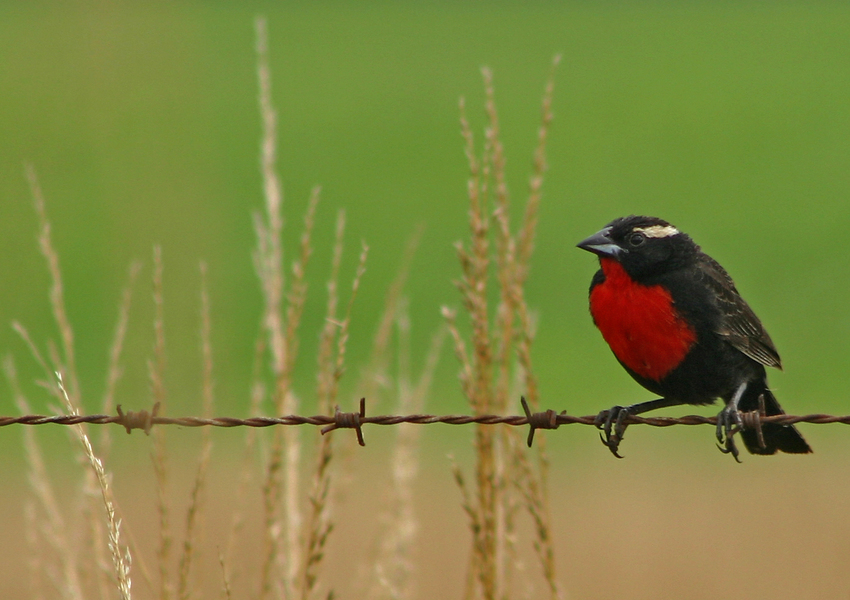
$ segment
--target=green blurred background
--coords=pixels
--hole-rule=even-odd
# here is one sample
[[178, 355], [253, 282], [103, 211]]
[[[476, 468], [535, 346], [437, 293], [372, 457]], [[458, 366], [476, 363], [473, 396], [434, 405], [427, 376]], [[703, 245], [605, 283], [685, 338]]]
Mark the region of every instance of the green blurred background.
[[[40, 373], [8, 324], [14, 319], [26, 325], [41, 348], [57, 336], [49, 311], [47, 272], [36, 243], [37, 223], [22, 165], [34, 164], [46, 197], [73, 324], [86, 409], [96, 412], [103, 392], [107, 354], [128, 265], [135, 259], [145, 264], [136, 286], [118, 402], [135, 409], [150, 403], [146, 362], [153, 348], [150, 283], [152, 246], [162, 244], [165, 267], [165, 313], [171, 414], [200, 412], [199, 260], [209, 264], [218, 413], [246, 415], [252, 352], [262, 302], [250, 255], [254, 246], [251, 213], [262, 208], [253, 19], [258, 13], [268, 16], [275, 105], [279, 114], [279, 172], [284, 182], [287, 262], [292, 260], [310, 188], [322, 185], [309, 301], [295, 385], [311, 413], [316, 341], [322, 323], [334, 212], [344, 207], [348, 221], [344, 282], [350, 281], [361, 239], [371, 246], [368, 268], [356, 306], [342, 402], [354, 403], [358, 370], [364, 365], [383, 302], [406, 242], [420, 223], [426, 228], [406, 292], [411, 300], [414, 360], [421, 361], [443, 305], [460, 305], [452, 281], [460, 273], [452, 244], [466, 235], [466, 166], [458, 121], [458, 98], [465, 96], [478, 138], [485, 125], [480, 66], [493, 68], [516, 215], [526, 195], [544, 85], [553, 55], [560, 53], [544, 200], [527, 296], [541, 324], [534, 356], [545, 406], [587, 415], [612, 404], [648, 398], [618, 367], [586, 314], [586, 289], [596, 263], [573, 245], [618, 215], [641, 212], [665, 217], [689, 233], [729, 270], [781, 349], [786, 371], [770, 377], [789, 411], [846, 412], [847, 358], [850, 354], [850, 264], [845, 246], [850, 217], [850, 6], [835, 2], [674, 2], [324, 3], [103, 3], [0, 5], [0, 282], [0, 351], [14, 353], [35, 409], [46, 410], [48, 395], [31, 383]], [[456, 360], [447, 346], [427, 409], [441, 413], [466, 411], [456, 378]], [[8, 391], [1, 393], [0, 413], [15, 413]]]

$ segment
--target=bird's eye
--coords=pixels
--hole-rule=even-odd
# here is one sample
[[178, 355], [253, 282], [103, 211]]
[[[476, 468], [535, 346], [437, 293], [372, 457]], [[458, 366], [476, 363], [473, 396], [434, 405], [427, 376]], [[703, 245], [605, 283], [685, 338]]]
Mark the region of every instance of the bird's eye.
[[644, 244], [646, 240], [645, 234], [638, 232], [632, 232], [627, 238], [628, 244], [632, 247], [638, 247]]

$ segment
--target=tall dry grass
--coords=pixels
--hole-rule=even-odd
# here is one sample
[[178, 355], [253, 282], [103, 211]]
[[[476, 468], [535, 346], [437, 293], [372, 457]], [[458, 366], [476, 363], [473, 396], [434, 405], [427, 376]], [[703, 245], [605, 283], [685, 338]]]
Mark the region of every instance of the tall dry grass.
[[[470, 240], [456, 245], [463, 275], [457, 283], [471, 331], [467, 340], [459, 330], [456, 312], [444, 306], [443, 312], [454, 340], [455, 353], [461, 364], [460, 380], [474, 414], [506, 414], [512, 399], [525, 392], [532, 407], [538, 405], [537, 385], [532, 366], [530, 349], [534, 336], [534, 322], [523, 292], [534, 241], [544, 171], [546, 167], [545, 148], [552, 116], [553, 77], [559, 58], [555, 59], [543, 99], [541, 124], [523, 219], [516, 231], [512, 230], [505, 150], [501, 137], [491, 70], [483, 69], [487, 123], [480, 155], [476, 151], [475, 138], [467, 116], [465, 101], [461, 101], [461, 126], [470, 173], [468, 183]], [[466, 479], [457, 467], [454, 475], [461, 489], [473, 536], [466, 597], [490, 599], [512, 596], [517, 572], [517, 512], [524, 507], [534, 521], [536, 536], [534, 544], [550, 598], [561, 597], [555, 571], [547, 493], [548, 462], [543, 439], [536, 447], [536, 465], [532, 463], [516, 430], [476, 426], [474, 492], [467, 489]]]
[[[319, 435], [292, 427], [276, 427], [267, 434], [246, 430], [241, 466], [233, 488], [229, 523], [212, 540], [205, 532], [208, 489], [217, 464], [211, 432], [203, 431], [192, 477], [174, 466], [165, 428], [153, 428], [149, 446], [156, 500], [151, 512], [158, 540], [152, 553], [135, 542], [132, 523], [124, 521], [105, 462], [114, 443], [105, 427], [93, 442], [84, 426], [75, 426], [81, 482], [72, 508], [66, 489], [60, 496], [34, 429], [23, 430], [33, 499], [25, 507], [33, 597], [90, 598], [145, 597], [190, 599], [203, 596], [210, 585], [209, 560], [213, 558], [219, 597], [310, 599], [336, 595], [327, 582], [327, 557], [335, 533], [334, 504], [346, 495], [357, 460], [350, 436]], [[422, 412], [446, 337], [450, 336], [461, 365], [460, 383], [474, 414], [507, 413], [522, 392], [536, 406], [537, 388], [531, 358], [535, 322], [523, 291], [532, 252], [545, 165], [545, 145], [551, 119], [552, 81], [546, 87], [539, 138], [523, 217], [517, 228], [511, 223], [509, 193], [492, 74], [484, 69], [486, 129], [480, 154], [462, 102], [461, 125], [469, 167], [470, 238], [456, 247], [461, 267], [460, 290], [463, 315], [444, 307], [445, 325], [435, 331], [424, 363], [418, 370], [411, 359], [410, 318], [404, 287], [422, 230], [414, 232], [386, 298], [370, 353], [355, 387], [371, 399], [391, 398], [393, 413]], [[528, 596], [542, 582], [547, 597], [561, 597], [555, 572], [547, 489], [547, 461], [543, 438], [530, 453], [514, 430], [481, 426], [474, 429], [475, 462], [470, 482], [458, 464], [454, 470], [472, 538], [466, 598], [512, 598], [521, 587]], [[263, 298], [247, 405], [250, 414], [296, 414], [304, 407], [293, 386], [305, 308], [312, 299], [307, 285], [320, 190], [315, 187], [309, 199], [295, 256], [288, 268], [284, 255], [284, 192], [277, 170], [277, 116], [274, 110], [267, 24], [256, 19], [259, 104], [262, 126], [260, 166], [264, 192], [264, 207], [254, 215], [256, 241], [254, 264]], [[364, 545], [358, 558], [364, 565], [351, 589], [370, 598], [417, 598], [417, 572], [419, 524], [415, 483], [420, 469], [421, 428], [400, 425], [387, 455], [388, 482], [376, 511], [375, 538]], [[73, 330], [65, 308], [59, 255], [53, 243], [45, 200], [33, 167], [26, 169], [40, 226], [39, 245], [51, 276], [50, 303], [60, 342], [36, 343], [22, 324], [14, 325], [44, 375], [41, 383], [57, 404], [57, 411], [82, 412], [84, 401], [76, 365]], [[320, 330], [314, 398], [321, 413], [336, 411], [349, 358], [347, 351], [353, 308], [367, 268], [368, 246], [362, 245], [354, 274], [342, 273], [346, 215], [340, 210], [336, 222], [323, 326]], [[154, 342], [148, 361], [151, 405], [168, 410], [164, 277], [168, 254], [156, 245], [150, 262]], [[202, 262], [199, 301], [200, 412], [208, 417], [214, 411], [213, 308], [207, 285], [207, 266]], [[107, 355], [103, 411], [113, 411], [133, 300], [132, 290], [142, 266], [131, 264], [120, 300], [112, 344]], [[256, 513], [260, 524], [259, 562], [241, 562], [238, 549]], [[540, 576], [531, 578], [519, 566], [526, 551], [519, 547], [520, 528], [531, 528]], [[10, 356], [3, 366], [21, 412], [31, 412]], [[176, 490], [188, 480], [188, 498]], [[469, 324], [469, 335], [463, 334], [462, 318]]]

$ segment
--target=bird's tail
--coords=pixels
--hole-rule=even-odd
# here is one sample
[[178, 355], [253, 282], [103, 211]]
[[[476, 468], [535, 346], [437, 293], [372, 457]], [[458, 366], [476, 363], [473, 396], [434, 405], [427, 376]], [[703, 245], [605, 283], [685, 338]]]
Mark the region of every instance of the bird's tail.
[[[795, 426], [770, 423], [761, 424], [764, 446], [761, 445], [757, 431], [753, 429], [743, 429], [740, 434], [747, 449], [751, 454], [770, 455], [780, 452], [803, 454], [812, 452], [811, 448]], [[760, 406], [759, 396], [763, 396], [766, 416], [785, 414], [772, 392], [766, 387], [766, 381], [758, 385], [750, 385], [739, 403], [739, 409], [743, 412], [759, 410]]]

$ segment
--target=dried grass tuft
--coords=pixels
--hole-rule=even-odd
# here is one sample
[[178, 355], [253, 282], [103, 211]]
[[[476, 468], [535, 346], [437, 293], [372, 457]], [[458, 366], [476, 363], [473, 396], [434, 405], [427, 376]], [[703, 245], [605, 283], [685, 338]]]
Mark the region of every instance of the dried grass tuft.
[[[461, 366], [460, 379], [464, 394], [475, 414], [504, 413], [509, 409], [509, 398], [518, 396], [515, 382], [519, 381], [533, 404], [537, 406], [537, 386], [531, 363], [531, 347], [534, 336], [534, 323], [525, 299], [524, 288], [533, 247], [543, 176], [546, 168], [545, 145], [551, 120], [553, 81], [551, 76], [544, 93], [542, 124], [539, 131], [529, 194], [520, 230], [513, 232], [506, 172], [507, 159], [501, 137], [492, 72], [486, 68], [482, 70], [485, 93], [485, 113], [487, 120], [480, 157], [475, 150], [475, 140], [463, 100], [460, 104], [460, 124], [469, 170], [468, 188], [470, 240], [456, 245], [462, 275], [457, 284], [471, 331], [467, 342], [458, 327], [456, 311], [443, 307], [443, 313]], [[469, 517], [473, 540], [469, 571], [475, 584], [468, 587], [466, 597], [490, 600], [511, 595], [517, 575], [523, 567], [517, 558], [517, 514], [523, 505], [534, 521], [536, 536], [534, 544], [551, 598], [560, 597], [555, 575], [546, 489], [548, 463], [544, 444], [539, 442], [537, 467], [533, 469], [516, 431], [477, 426], [475, 437], [475, 496], [468, 492], [457, 468], [454, 475], [463, 495], [463, 506]], [[491, 294], [491, 263], [497, 289]], [[498, 301], [493, 309], [488, 304], [497, 293]], [[557, 56], [553, 62], [553, 72], [559, 61]]]

